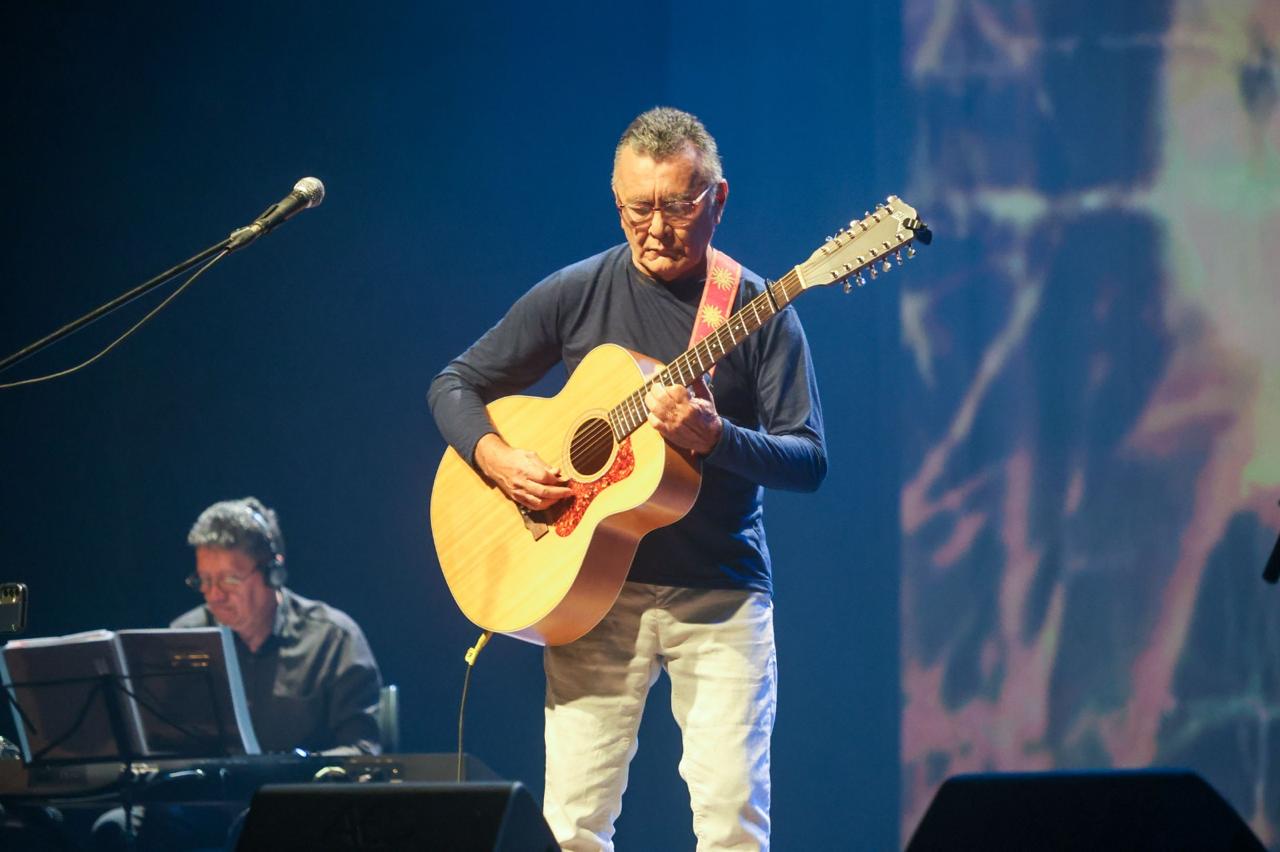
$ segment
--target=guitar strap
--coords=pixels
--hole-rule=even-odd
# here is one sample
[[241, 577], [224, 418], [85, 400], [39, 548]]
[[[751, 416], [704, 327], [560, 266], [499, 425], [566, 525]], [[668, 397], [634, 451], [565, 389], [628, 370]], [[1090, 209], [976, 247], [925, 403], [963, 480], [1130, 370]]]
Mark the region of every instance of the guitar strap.
[[[718, 327], [731, 315], [741, 278], [741, 265], [725, 253], [708, 247], [707, 252], [708, 264], [704, 289], [693, 327], [689, 344], [690, 349]], [[714, 376], [714, 364], [707, 375]]]

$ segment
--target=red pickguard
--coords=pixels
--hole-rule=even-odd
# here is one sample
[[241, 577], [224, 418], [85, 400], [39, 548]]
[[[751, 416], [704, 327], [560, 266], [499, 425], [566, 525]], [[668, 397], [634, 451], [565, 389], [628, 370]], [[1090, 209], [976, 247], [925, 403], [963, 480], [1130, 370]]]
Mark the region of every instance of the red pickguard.
[[624, 479], [634, 471], [635, 459], [629, 436], [619, 446], [613, 463], [603, 476], [589, 482], [570, 481], [568, 486], [572, 492], [572, 496], [550, 508], [548, 512], [554, 519], [554, 527], [557, 534], [562, 537], [567, 537], [575, 530], [590, 505], [597, 496], [611, 485]]

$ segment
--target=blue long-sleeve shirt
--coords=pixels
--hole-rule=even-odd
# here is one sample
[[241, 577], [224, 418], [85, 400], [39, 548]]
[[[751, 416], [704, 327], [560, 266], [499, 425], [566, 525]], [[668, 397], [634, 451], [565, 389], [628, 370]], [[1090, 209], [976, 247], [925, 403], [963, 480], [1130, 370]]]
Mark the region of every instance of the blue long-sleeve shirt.
[[[763, 487], [802, 491], [816, 490], [826, 472], [826, 456], [820, 404], [807, 344], [796, 311], [786, 308], [717, 364], [711, 390], [725, 429], [715, 449], [704, 459], [702, 487], [694, 506], [682, 520], [649, 533], [639, 545], [628, 580], [697, 588], [738, 588], [772, 593], [771, 567], [763, 524]], [[704, 279], [665, 284], [645, 276], [632, 264], [628, 245], [623, 244], [558, 271], [524, 294], [499, 322], [434, 378], [427, 398], [444, 439], [469, 461], [481, 436], [495, 430], [484, 408], [489, 401], [524, 390], [562, 360], [571, 373], [593, 347], [612, 342], [668, 364], [687, 349]], [[763, 281], [744, 267], [734, 309], [763, 292]]]

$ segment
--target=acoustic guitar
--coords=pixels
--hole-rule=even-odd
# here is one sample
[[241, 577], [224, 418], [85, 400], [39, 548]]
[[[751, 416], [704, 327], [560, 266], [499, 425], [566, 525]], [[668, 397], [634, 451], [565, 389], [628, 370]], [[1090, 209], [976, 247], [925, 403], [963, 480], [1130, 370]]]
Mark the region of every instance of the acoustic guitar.
[[573, 496], [537, 513], [518, 505], [450, 448], [445, 452], [434, 481], [430, 511], [435, 547], [448, 587], [465, 616], [480, 627], [537, 644], [563, 644], [580, 637], [601, 620], [613, 604], [625, 580], [640, 539], [650, 531], [678, 520], [692, 507], [700, 486], [700, 461], [694, 454], [670, 445], [648, 424], [644, 396], [660, 371], [663, 383], [690, 385], [806, 289], [843, 282], [845, 290], [891, 268], [890, 259], [914, 254], [913, 242], [928, 243], [931, 236], [914, 209], [892, 195], [887, 202], [826, 241], [812, 255], [726, 319], [717, 328], [668, 365], [610, 343], [592, 349], [555, 397], [508, 396], [486, 406], [496, 430], [510, 446], [531, 450], [549, 464], [558, 464]]

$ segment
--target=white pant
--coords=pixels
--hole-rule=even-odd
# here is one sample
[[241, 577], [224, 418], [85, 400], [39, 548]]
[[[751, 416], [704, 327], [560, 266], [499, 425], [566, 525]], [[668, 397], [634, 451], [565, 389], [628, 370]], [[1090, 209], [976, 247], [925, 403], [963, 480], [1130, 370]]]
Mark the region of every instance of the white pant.
[[556, 838], [564, 850], [613, 850], [612, 839], [647, 694], [664, 667], [671, 681], [672, 713], [683, 734], [683, 752], [679, 770], [689, 789], [698, 850], [768, 850], [770, 823], [769, 747], [776, 706], [776, 667], [771, 600], [761, 592], [695, 589], [626, 583], [616, 604], [602, 622], [584, 637], [567, 645], [546, 648], [544, 659], [547, 682], [545, 732], [547, 758], [544, 813]]

